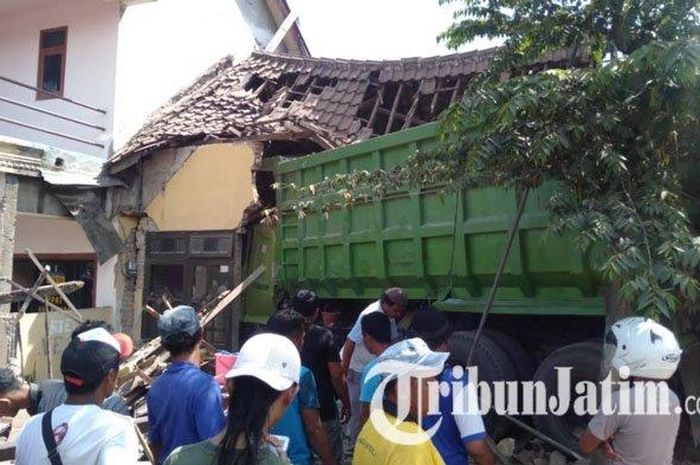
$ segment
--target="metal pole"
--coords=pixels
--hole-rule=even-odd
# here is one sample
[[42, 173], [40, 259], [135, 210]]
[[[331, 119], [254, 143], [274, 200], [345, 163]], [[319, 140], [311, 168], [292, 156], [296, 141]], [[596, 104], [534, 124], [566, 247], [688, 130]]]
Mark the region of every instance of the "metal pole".
[[49, 308], [46, 304], [44, 308], [45, 313], [44, 326], [46, 342], [47, 369], [49, 379], [53, 378], [53, 373], [51, 355], [51, 347], [49, 325]]
[[26, 128], [53, 135], [70, 140], [101, 148], [105, 148], [103, 144], [87, 141], [87, 140], [71, 136], [61, 133], [43, 128], [4, 117], [0, 117], [0, 121]]
[[[516, 214], [510, 228], [507, 243], [497, 269], [490, 293], [471, 347], [467, 361], [467, 366], [470, 366], [479, 339], [485, 325], [486, 320], [491, 310], [504, 268], [511, 251], [513, 241], [521, 220], [529, 193], [529, 188], [522, 191], [519, 201]], [[519, 420], [507, 414], [502, 416], [517, 425], [561, 451], [579, 460], [583, 458], [581, 455], [540, 432]]]
[[519, 225], [529, 193], [529, 189], [524, 189], [521, 194], [518, 205], [516, 214], [510, 228], [506, 246], [498, 266], [486, 305], [482, 314], [480, 322], [467, 358], [467, 366], [471, 366], [472, 359], [479, 339], [483, 330], [487, 318], [491, 310], [504, 268], [510, 254], [515, 235], [519, 227]]
[[97, 125], [76, 119], [66, 116], [34, 106], [0, 96], [0, 101], [1, 101], [24, 108], [61, 119], [91, 128], [103, 131], [105, 130], [105, 128]]
[[28, 89], [33, 90], [45, 95], [62, 100], [67, 102], [99, 113], [106, 114], [106, 110], [91, 106], [66, 97], [64, 97], [56, 93], [44, 90], [22, 82], [0, 75], [0, 80], [5, 81], [18, 86]]
[[289, 30], [292, 28], [298, 18], [299, 14], [298, 8], [294, 8], [290, 6], [291, 10], [276, 32], [268, 43], [265, 48], [265, 53], [274, 53], [284, 39]]

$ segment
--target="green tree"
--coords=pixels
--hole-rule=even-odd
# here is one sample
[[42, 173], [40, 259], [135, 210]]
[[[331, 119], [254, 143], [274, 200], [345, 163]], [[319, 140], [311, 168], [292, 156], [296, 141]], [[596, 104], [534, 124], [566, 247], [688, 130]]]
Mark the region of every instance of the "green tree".
[[[700, 201], [692, 195], [698, 183], [700, 153], [700, 1], [613, 0], [580, 1], [513, 0], [509, 1], [444, 0], [440, 3], [462, 3], [452, 26], [440, 37], [454, 49], [479, 37], [504, 38], [505, 44], [485, 75], [473, 81], [464, 99], [442, 115], [439, 151], [416, 154], [407, 164], [392, 171], [359, 172], [335, 176], [313, 186], [301, 188], [300, 215], [308, 208], [331, 209], [412, 185], [424, 186], [445, 183], [454, 188], [491, 184], [520, 190], [534, 188], [547, 180], [559, 186], [550, 203], [553, 232], [573, 234], [580, 249], [598, 249], [600, 270], [632, 312], [657, 317], [690, 316], [699, 295], [700, 239], [694, 236], [687, 212]], [[530, 65], [550, 52], [567, 50], [571, 59], [563, 69], [541, 71]]]
[[[688, 215], [689, 204], [699, 202], [684, 191], [683, 174], [700, 160], [700, 46], [696, 37], [700, 30], [699, 1], [613, 1], [485, 1], [461, 0], [464, 8], [455, 15], [455, 23], [440, 37], [454, 48], [481, 36], [506, 38], [504, 47], [486, 75], [474, 83], [466, 98], [442, 117], [442, 150], [435, 155], [450, 167], [450, 179], [458, 184], [489, 183], [520, 189], [536, 187], [545, 180], [554, 180], [560, 187], [551, 201], [554, 231], [573, 233], [582, 250], [598, 244], [603, 252], [599, 266], [605, 278], [618, 284], [621, 296], [635, 313], [669, 317], [678, 310], [692, 311], [699, 292], [700, 241], [694, 237]], [[536, 73], [526, 67], [547, 53], [563, 49], [571, 52], [570, 68]], [[582, 67], [581, 56], [590, 60]], [[504, 72], [512, 76], [504, 81]]]

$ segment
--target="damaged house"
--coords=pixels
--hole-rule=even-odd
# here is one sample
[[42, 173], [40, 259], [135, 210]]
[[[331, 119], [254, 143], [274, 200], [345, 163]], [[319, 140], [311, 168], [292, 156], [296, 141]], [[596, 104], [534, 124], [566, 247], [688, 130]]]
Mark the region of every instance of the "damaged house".
[[[107, 188], [123, 189], [124, 183], [104, 172], [104, 163], [113, 153], [115, 134], [126, 133], [124, 121], [138, 121], [130, 104], [137, 100], [138, 91], [148, 91], [150, 81], [142, 79], [145, 74], [161, 89], [166, 88], [173, 69], [166, 66], [145, 72], [134, 50], [161, 56], [164, 47], [173, 47], [173, 36], [192, 45], [177, 52], [179, 60], [171, 65], [179, 68], [204, 48], [234, 53], [243, 58], [256, 48], [265, 47], [290, 12], [286, 0], [220, 0], [218, 5], [154, 0], [6, 0], [0, 3], [0, 225], [0, 292], [10, 291], [10, 280], [30, 288], [41, 272], [26, 253], [29, 248], [57, 282], [79, 280], [86, 285], [69, 296], [84, 318], [107, 320], [121, 330], [121, 313], [116, 311], [133, 305], [133, 294], [125, 304], [121, 290], [128, 287], [136, 277], [136, 262], [123, 261], [119, 254], [130, 230], [128, 220], [108, 218], [104, 210], [111, 210], [111, 195], [106, 195]], [[24, 343], [23, 367], [26, 375], [43, 380], [48, 373], [27, 358], [29, 352], [45, 351], [50, 342], [54, 346], [53, 355], [61, 353], [75, 322], [53, 316], [45, 339], [43, 322], [33, 326], [44, 307], [34, 302], [19, 326], [23, 334], [33, 333], [32, 350]], [[209, 25], [211, 34], [201, 35], [178, 27], [177, 21], [164, 22], [159, 40], [152, 40], [150, 29], [143, 31], [145, 20], [166, 14], [188, 21], [196, 14], [199, 18], [218, 15]], [[285, 53], [307, 56], [309, 52], [298, 28], [294, 24], [276, 47]], [[0, 332], [0, 357], [5, 365], [8, 353], [18, 349], [4, 327]], [[0, 305], [0, 320], [13, 327], [17, 305]], [[213, 44], [207, 41], [218, 40], [223, 30], [231, 41]], [[46, 351], [38, 359], [45, 362]]]
[[[260, 263], [268, 264], [265, 273], [246, 293], [245, 313], [234, 307], [221, 315], [207, 340], [225, 347], [237, 342], [238, 321], [259, 323], [267, 311], [256, 314], [254, 308], [271, 305], [273, 281], [274, 231], [263, 220], [265, 210], [275, 207], [274, 176], [276, 158], [300, 156], [353, 143], [434, 121], [440, 113], [463, 95], [471, 78], [484, 71], [495, 53], [494, 49], [438, 57], [383, 61], [367, 61], [303, 58], [257, 52], [239, 64], [228, 58], [218, 63], [151, 116], [142, 129], [109, 161], [109, 174], [122, 180], [129, 188], [110, 188], [108, 215], [118, 224], [127, 240], [119, 259], [124, 270], [133, 270], [117, 293], [123, 296], [120, 310], [122, 326], [149, 338], [155, 331], [154, 319], [140, 314], [145, 303], [162, 309], [164, 300], [201, 305], [221, 290], [236, 284]], [[543, 67], [566, 62], [565, 53], [551, 55], [537, 65]]]

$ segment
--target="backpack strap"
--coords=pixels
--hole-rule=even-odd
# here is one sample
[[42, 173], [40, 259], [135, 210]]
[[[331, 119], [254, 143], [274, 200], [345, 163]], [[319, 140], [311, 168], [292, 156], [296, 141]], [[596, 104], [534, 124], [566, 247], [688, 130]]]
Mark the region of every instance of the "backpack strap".
[[63, 465], [59, 454], [57, 450], [57, 445], [51, 425], [51, 421], [53, 410], [50, 410], [43, 415], [42, 422], [42, 434], [44, 443], [48, 452], [48, 457], [50, 461], [51, 465]]

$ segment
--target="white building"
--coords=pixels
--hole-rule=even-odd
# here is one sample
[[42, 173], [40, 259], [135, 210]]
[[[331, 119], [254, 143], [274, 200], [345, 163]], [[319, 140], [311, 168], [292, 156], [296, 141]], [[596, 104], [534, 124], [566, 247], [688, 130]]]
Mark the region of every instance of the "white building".
[[[90, 107], [86, 108], [11, 82], [0, 79], [0, 104], [0, 134], [105, 158], [109, 154], [114, 107], [114, 97], [119, 19], [126, 2], [117, 0], [63, 0], [59, 2], [47, 0], [1, 0], [0, 6], [0, 76], [23, 84], [47, 90]], [[66, 116], [100, 128], [86, 126], [18, 105], [28, 105], [38, 109]], [[8, 119], [64, 135], [51, 134], [7, 122]], [[9, 103], [8, 99], [19, 104]]]
[[[252, 50], [265, 46], [290, 11], [284, 0], [0, 0], [0, 275], [30, 286], [37, 273], [25, 257], [28, 248], [65, 280], [84, 280], [87, 286], [73, 297], [81, 307], [118, 307], [115, 280], [130, 272], [127, 264], [119, 264], [115, 256], [126, 231], [108, 222], [103, 213], [102, 188], [120, 181], [101, 175], [103, 162], [115, 151], [115, 120], [124, 138], [137, 129], [147, 114], [225, 55], [244, 60]], [[279, 48], [280, 52], [308, 55], [308, 50], [295, 25]], [[189, 71], [172, 78], [172, 70], [184, 67]], [[112, 314], [115, 328], [122, 324], [119, 315]], [[0, 281], [0, 290], [8, 290], [8, 284]], [[4, 345], [0, 340], [0, 360]]]

